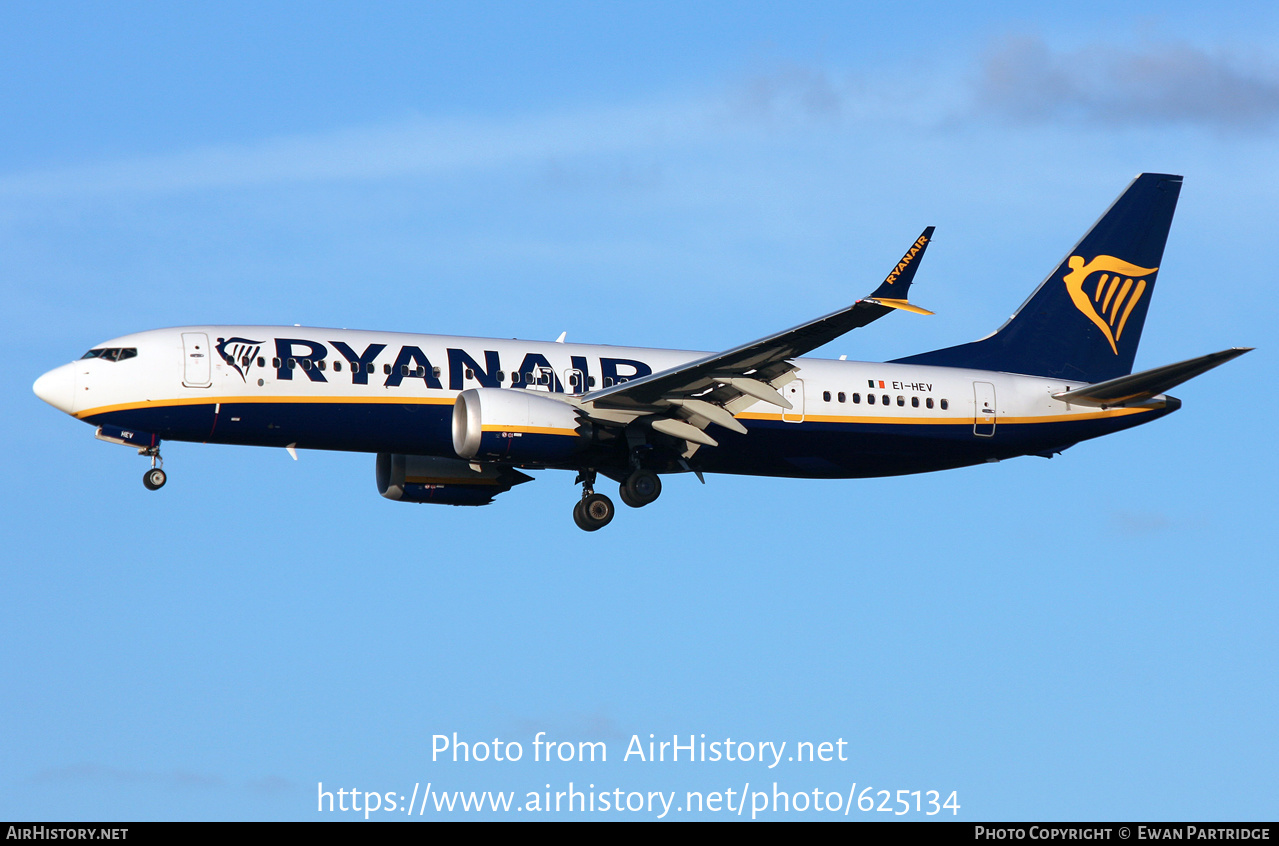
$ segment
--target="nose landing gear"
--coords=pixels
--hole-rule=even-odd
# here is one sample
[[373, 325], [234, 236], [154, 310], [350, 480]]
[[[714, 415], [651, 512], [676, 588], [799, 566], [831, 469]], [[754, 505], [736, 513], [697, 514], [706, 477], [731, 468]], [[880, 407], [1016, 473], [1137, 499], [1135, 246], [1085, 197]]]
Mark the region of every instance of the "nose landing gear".
[[99, 425], [95, 433], [95, 438], [108, 442], [130, 447], [136, 449], [138, 454], [151, 458], [151, 468], [144, 473], [143, 484], [149, 490], [158, 490], [166, 484], [167, 477], [162, 468], [163, 461], [160, 454], [160, 438], [157, 434], [134, 429], [128, 429], [110, 424]]
[[168, 478], [162, 467], [162, 462], [158, 446], [147, 449], [139, 450], [139, 454], [151, 456], [152, 467], [144, 473], [143, 484], [149, 490], [157, 490], [164, 486]]

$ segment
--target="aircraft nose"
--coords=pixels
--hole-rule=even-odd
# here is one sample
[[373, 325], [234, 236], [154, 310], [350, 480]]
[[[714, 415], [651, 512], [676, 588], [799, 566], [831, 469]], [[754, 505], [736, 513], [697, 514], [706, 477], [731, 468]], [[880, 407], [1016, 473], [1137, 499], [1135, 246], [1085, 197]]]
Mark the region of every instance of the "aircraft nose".
[[54, 407], [68, 414], [72, 413], [75, 394], [75, 365], [70, 363], [47, 372], [37, 379], [33, 386], [34, 393], [42, 400]]

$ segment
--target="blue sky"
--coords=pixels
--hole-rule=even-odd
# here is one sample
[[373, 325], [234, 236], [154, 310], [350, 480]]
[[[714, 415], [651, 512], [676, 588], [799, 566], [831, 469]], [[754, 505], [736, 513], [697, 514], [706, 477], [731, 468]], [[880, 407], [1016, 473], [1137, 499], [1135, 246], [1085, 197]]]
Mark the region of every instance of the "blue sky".
[[[915, 4], [908, 12], [872, 4], [296, 4], [43, 4], [0, 6], [0, 248], [10, 480], [3, 496], [0, 638], [0, 817], [38, 819], [320, 819], [317, 786], [409, 794], [415, 784], [478, 791], [606, 790], [877, 789], [958, 791], [961, 819], [1274, 819], [1277, 776], [1273, 390], [1273, 219], [1279, 122], [1279, 12], [1252, 4], [1100, 4], [1039, 11], [1017, 4]], [[310, 325], [722, 349], [832, 310], [869, 291], [925, 224], [939, 227], [912, 295], [937, 317], [892, 316], [821, 351], [876, 361], [982, 337], [1004, 320], [1138, 171], [1187, 176], [1136, 366], [1151, 367], [1242, 344], [1259, 350], [1180, 388], [1180, 413], [1063, 454], [918, 477], [836, 482], [669, 477], [662, 500], [588, 536], [571, 524], [572, 475], [547, 471], [480, 510], [401, 505], [375, 495], [372, 456], [169, 444], [169, 486], [153, 495], [138, 482], [145, 462], [38, 401], [34, 378], [110, 337], [153, 327], [219, 322]], [[632, 734], [756, 741], [847, 740], [847, 762], [647, 764], [619, 760]], [[433, 734], [522, 742], [527, 758], [515, 764], [431, 762]], [[605, 765], [528, 761], [537, 734], [609, 744]]]

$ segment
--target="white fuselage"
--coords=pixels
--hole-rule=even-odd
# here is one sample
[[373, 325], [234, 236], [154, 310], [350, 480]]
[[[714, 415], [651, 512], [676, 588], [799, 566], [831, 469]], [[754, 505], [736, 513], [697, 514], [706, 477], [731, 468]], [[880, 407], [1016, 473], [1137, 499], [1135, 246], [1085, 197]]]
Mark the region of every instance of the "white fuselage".
[[[144, 332], [113, 339], [94, 350], [135, 350], [137, 354], [88, 357], [49, 372], [36, 385], [37, 394], [58, 408], [87, 422], [145, 429], [164, 439], [453, 456], [447, 423], [459, 392], [479, 386], [575, 395], [680, 365], [705, 354], [690, 351], [296, 327], [196, 326]], [[797, 358], [798, 371], [778, 389], [793, 405], [789, 410], [760, 400], [735, 415], [750, 431], [700, 455], [708, 471], [806, 476], [857, 476], [915, 472], [1059, 448], [1152, 418], [1159, 409], [1072, 407], [1052, 395], [1079, 386], [1044, 378], [955, 368]]]

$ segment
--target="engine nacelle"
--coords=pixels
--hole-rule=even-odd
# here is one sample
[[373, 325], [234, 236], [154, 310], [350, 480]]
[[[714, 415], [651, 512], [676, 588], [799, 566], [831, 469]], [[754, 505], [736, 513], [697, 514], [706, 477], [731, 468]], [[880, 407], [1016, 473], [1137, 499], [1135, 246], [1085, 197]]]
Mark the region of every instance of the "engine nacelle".
[[489, 504], [495, 496], [508, 490], [514, 486], [532, 480], [530, 476], [512, 468], [493, 465], [481, 465], [479, 470], [473, 469], [469, 462], [456, 459], [427, 456], [381, 453], [377, 454], [376, 473], [378, 492], [386, 498], [404, 502], [478, 506]]
[[528, 464], [552, 464], [568, 458], [589, 444], [589, 439], [581, 429], [582, 423], [573, 407], [534, 391], [519, 389], [479, 388], [460, 392], [455, 403], [452, 421], [452, 436], [455, 452], [464, 459], [496, 459]]

